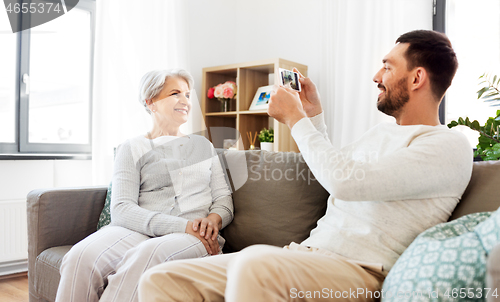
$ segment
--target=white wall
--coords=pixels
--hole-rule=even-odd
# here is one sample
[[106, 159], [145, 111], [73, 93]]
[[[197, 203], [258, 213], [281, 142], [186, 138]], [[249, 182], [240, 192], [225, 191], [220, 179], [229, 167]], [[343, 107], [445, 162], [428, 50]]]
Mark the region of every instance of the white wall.
[[91, 185], [91, 160], [0, 160], [0, 202], [17, 200], [25, 201], [26, 196], [31, 190], [39, 188], [66, 187]]
[[264, 0], [242, 1], [212, 0], [214, 1], [190, 0], [188, 3], [190, 63], [190, 70], [195, 80], [195, 87], [199, 95], [207, 92], [201, 91], [202, 68], [278, 57], [304, 64], [308, 66], [308, 74], [313, 80], [317, 80], [320, 65], [321, 53], [320, 13], [322, 5], [320, 1], [291, 0], [287, 1], [281, 0], [268, 1]]
[[[0, 275], [14, 273], [26, 270], [27, 249], [26, 216], [26, 196], [31, 190], [42, 188], [91, 186], [92, 181], [91, 160], [0, 160], [0, 217], [8, 220], [9, 226], [0, 221]], [[7, 261], [9, 265], [1, 264]]]
[[[377, 110], [376, 101], [378, 90], [372, 80], [374, 75], [382, 65], [381, 61], [383, 57], [393, 46], [398, 36], [410, 30], [432, 28], [432, 0], [341, 0], [254, 0], [250, 1], [240, 0], [189, 0], [187, 17], [189, 26], [189, 69], [195, 80], [195, 87], [199, 95], [207, 92], [201, 90], [202, 68], [278, 57], [308, 65], [308, 75], [316, 84], [322, 99], [330, 139], [335, 147], [341, 147], [352, 142], [377, 123], [394, 120]], [[194, 124], [197, 130], [200, 125]]]

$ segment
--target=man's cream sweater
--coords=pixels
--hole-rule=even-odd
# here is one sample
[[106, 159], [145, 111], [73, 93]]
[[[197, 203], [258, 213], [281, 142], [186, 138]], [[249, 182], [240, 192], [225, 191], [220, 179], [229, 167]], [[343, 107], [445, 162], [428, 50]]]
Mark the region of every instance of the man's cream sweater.
[[401, 126], [394, 123], [383, 123], [371, 129], [355, 142], [339, 150], [333, 147], [327, 136], [323, 113], [312, 118], [303, 118], [292, 127], [292, 134], [306, 162], [317, 179], [331, 195], [329, 199], [325, 216], [318, 221], [318, 226], [311, 231], [311, 236], [300, 244], [326, 249], [354, 260], [381, 264], [385, 274], [389, 271], [399, 257], [419, 233], [437, 224], [447, 221], [469, 182], [472, 171], [472, 150], [465, 136], [444, 126], [429, 126], [423, 125]]

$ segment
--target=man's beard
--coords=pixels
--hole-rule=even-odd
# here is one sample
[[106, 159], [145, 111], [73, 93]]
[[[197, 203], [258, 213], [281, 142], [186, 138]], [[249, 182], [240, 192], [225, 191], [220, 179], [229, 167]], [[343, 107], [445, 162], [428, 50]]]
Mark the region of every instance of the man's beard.
[[391, 91], [387, 91], [385, 86], [381, 84], [378, 85], [379, 88], [384, 88], [385, 90], [383, 95], [379, 96], [378, 100], [377, 105], [378, 110], [388, 115], [395, 117], [398, 115], [403, 106], [408, 102], [409, 98], [409, 92], [407, 86], [407, 78], [402, 78], [397, 84]]

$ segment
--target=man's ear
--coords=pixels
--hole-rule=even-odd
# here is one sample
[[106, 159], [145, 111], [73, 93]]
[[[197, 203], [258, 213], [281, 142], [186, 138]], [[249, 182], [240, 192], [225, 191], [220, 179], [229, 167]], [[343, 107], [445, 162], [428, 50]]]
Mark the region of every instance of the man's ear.
[[423, 88], [429, 81], [427, 72], [424, 68], [420, 67], [415, 68], [415, 69], [412, 74], [413, 76], [413, 80], [411, 85], [411, 89], [413, 90], [417, 90]]

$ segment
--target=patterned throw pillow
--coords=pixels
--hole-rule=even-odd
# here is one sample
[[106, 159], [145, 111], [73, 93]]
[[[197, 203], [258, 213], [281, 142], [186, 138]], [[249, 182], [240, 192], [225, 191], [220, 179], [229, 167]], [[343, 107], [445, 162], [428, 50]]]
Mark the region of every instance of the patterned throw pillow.
[[[399, 258], [383, 283], [382, 301], [484, 301], [486, 295], [493, 295], [493, 291], [489, 292], [485, 291], [486, 258], [487, 254], [478, 235], [474, 230], [479, 229], [484, 231], [492, 229], [484, 226], [490, 224], [492, 212], [485, 212], [471, 214], [450, 222], [440, 224], [427, 230], [418, 236]], [[498, 224], [494, 226], [498, 229]]]
[[97, 230], [109, 224], [110, 224], [111, 220], [110, 211], [110, 206], [112, 189], [112, 185], [111, 181], [108, 187], [108, 188], [106, 197], [104, 207], [100, 215], [97, 227]]
[[487, 254], [489, 254], [493, 247], [500, 242], [500, 211], [498, 210], [493, 213], [489, 219], [477, 226], [474, 231], [478, 236]]

